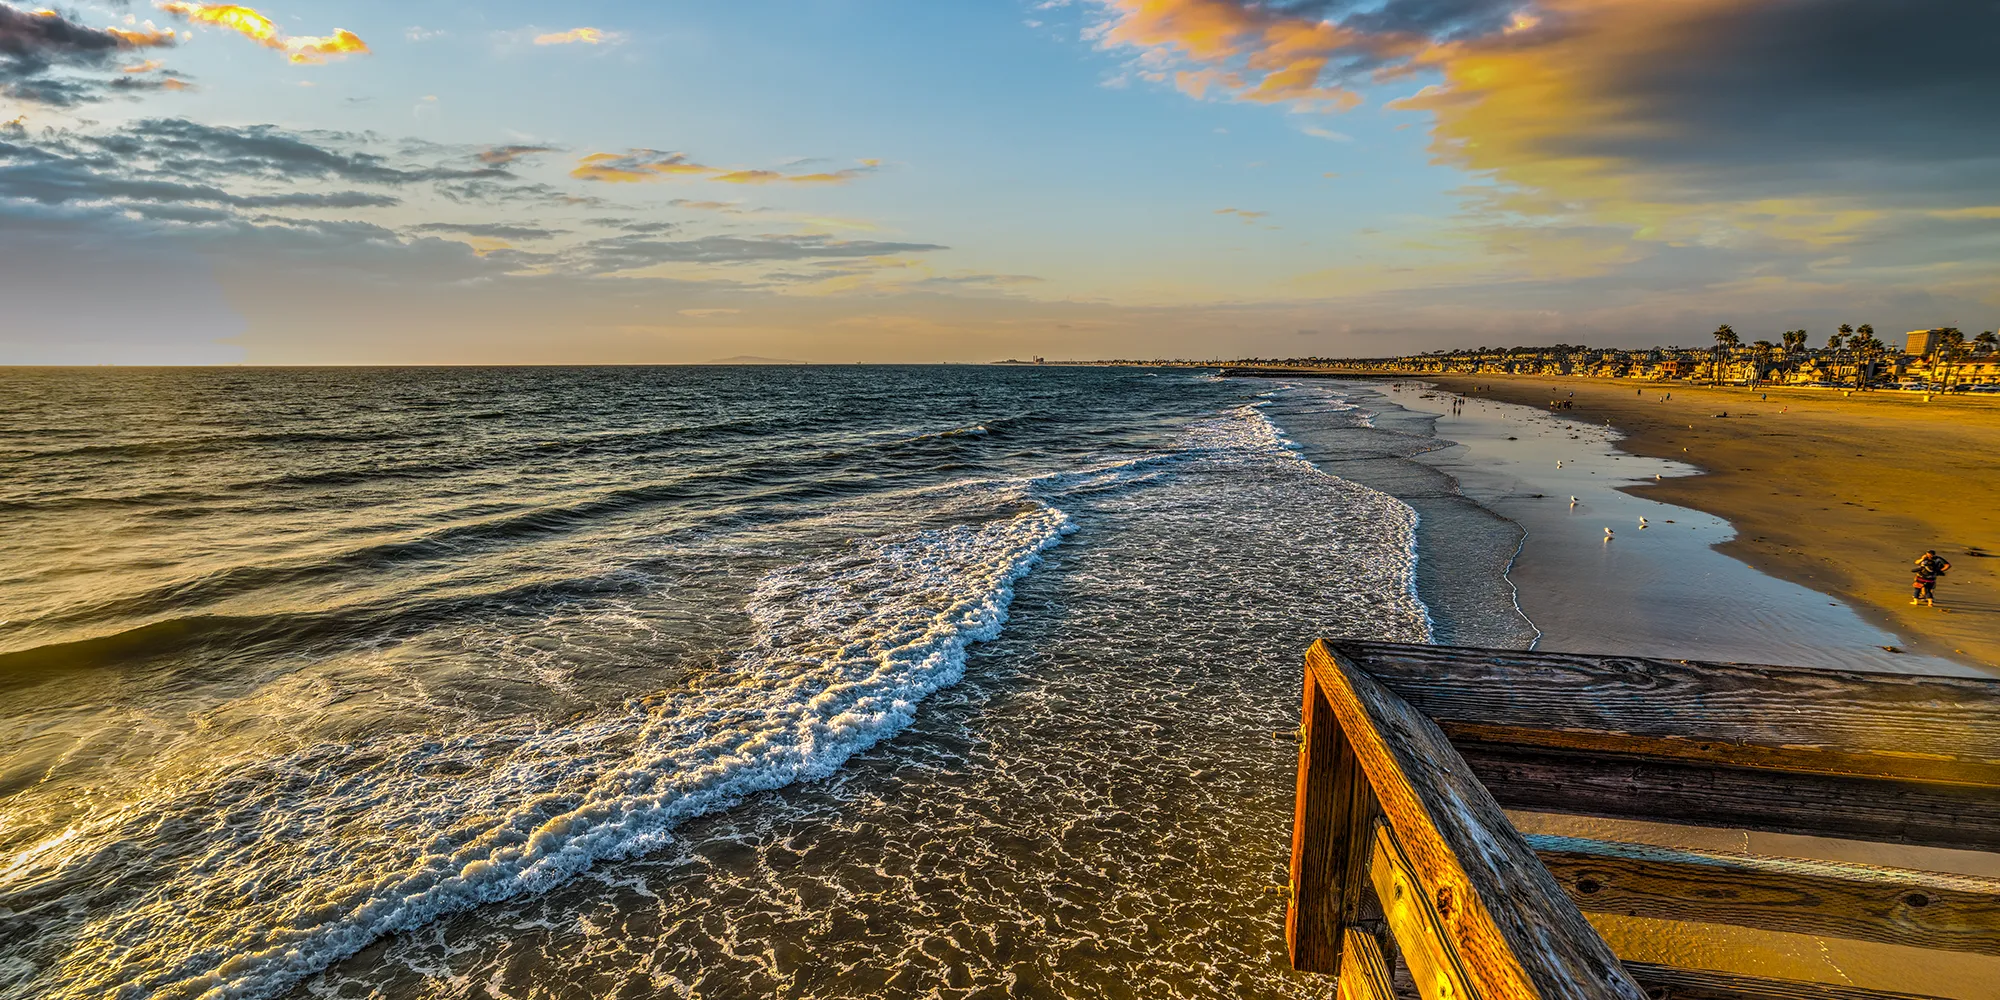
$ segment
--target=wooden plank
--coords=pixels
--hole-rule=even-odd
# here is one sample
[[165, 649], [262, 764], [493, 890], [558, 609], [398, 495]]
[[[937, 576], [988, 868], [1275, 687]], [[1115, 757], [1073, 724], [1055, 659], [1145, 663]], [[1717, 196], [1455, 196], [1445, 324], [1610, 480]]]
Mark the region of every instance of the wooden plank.
[[1530, 834], [1524, 838], [1581, 910], [1724, 924], [1873, 941], [1923, 948], [2000, 955], [2000, 880], [1868, 865], [1690, 850]]
[[1429, 717], [1455, 740], [1513, 743], [1702, 760], [1739, 766], [1960, 783], [2000, 788], [2000, 680], [1909, 675], [1626, 657], [1321, 640]]
[[1342, 952], [1345, 969], [1336, 983], [1336, 1000], [1394, 1000], [1395, 993], [1392, 976], [1380, 946], [1373, 935], [1360, 928], [1350, 927], [1344, 933]]
[[1628, 962], [1624, 967], [1629, 976], [1643, 986], [1652, 1000], [1941, 1000], [1932, 996], [1865, 989], [1851, 986], [1791, 980], [1782, 980], [1704, 970], [1685, 969], [1648, 963]]
[[2000, 797], [1980, 787], [1719, 767], [1700, 762], [1665, 760], [1568, 750], [1458, 742], [1456, 747], [1497, 801], [1509, 808], [1985, 851], [2000, 850]]
[[1643, 995], [1623, 973], [1615, 957], [1524, 842], [1439, 729], [1365, 673], [1341, 661], [1324, 643], [1315, 643], [1306, 661], [1370, 784], [1415, 888], [1435, 916], [1456, 969], [1462, 970], [1469, 995], [1497, 1000], [1638, 1000]]
[[1423, 882], [1389, 830], [1382, 829], [1374, 839], [1370, 873], [1372, 884], [1404, 964], [1423, 1000], [1479, 1000], [1480, 996], [1452, 946], [1453, 931], [1438, 903], [1450, 903], [1449, 895], [1440, 898], [1425, 890]]

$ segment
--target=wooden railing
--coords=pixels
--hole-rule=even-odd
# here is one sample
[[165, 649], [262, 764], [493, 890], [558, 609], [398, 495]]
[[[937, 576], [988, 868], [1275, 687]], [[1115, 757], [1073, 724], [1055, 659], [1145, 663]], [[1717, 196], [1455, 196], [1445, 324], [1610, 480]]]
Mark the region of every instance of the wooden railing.
[[1399, 978], [1427, 1000], [1526, 998], [1883, 998], [1901, 994], [1620, 961], [1583, 914], [1590, 911], [1771, 929], [2000, 956], [2000, 880], [1887, 867], [1518, 834], [1502, 807], [1678, 824], [1749, 829], [1988, 851], [2000, 849], [2000, 681], [1322, 640], [1307, 655], [1287, 935], [1294, 968], [1337, 975], [1340, 997], [1388, 998]]

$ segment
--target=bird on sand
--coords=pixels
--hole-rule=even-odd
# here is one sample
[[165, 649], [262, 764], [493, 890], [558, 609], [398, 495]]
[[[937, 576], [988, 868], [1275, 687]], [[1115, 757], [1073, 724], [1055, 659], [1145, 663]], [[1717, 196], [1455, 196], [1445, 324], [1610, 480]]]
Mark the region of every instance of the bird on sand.
[[1604, 540], [1608, 542], [1614, 537], [1613, 529], [1609, 527], [1604, 527]]
[[1645, 517], [1641, 517], [1638, 522], [1641, 529], [1643, 529], [1647, 526], [1648, 522]]

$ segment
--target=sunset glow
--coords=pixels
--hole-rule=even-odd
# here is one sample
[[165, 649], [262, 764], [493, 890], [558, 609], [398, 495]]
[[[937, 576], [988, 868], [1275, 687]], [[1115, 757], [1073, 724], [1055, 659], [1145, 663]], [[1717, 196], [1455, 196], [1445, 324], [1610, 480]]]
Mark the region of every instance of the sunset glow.
[[[1012, 0], [915, 19], [750, 5], [658, 9], [610, 2], [552, 18], [548, 8], [495, 9], [485, 21], [387, 13], [319, 0], [287, 9], [167, 0], [111, 18], [0, 3], [17, 56], [0, 56], [0, 120], [17, 120], [0, 173], [0, 211], [64, 212], [0, 231], [39, 261], [155, 253], [200, 275], [173, 284], [196, 356], [265, 359], [527, 357], [705, 357], [740, 339], [762, 356], [831, 359], [1340, 354], [1485, 341], [1672, 339], [1725, 322], [1792, 329], [1865, 313], [1886, 326], [1980, 325], [2000, 304], [1990, 60], [1968, 46], [1992, 27], [1986, 7], [1931, 0], [1889, 8], [1857, 0], [1480, 0], [1359, 5], [1230, 0]], [[382, 302], [382, 326], [305, 331], [289, 302], [331, 284], [348, 300]], [[258, 62], [229, 46], [244, 38], [284, 57]], [[1842, 67], [1893, 63], [1921, 69], [1863, 74]], [[665, 318], [630, 337], [632, 311]], [[219, 315], [244, 333], [204, 333]]]

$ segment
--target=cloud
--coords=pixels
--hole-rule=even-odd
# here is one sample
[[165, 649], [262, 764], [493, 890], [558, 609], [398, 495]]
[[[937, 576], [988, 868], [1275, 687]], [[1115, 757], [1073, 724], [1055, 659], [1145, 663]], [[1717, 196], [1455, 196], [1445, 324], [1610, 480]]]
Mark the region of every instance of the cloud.
[[457, 233], [475, 237], [504, 240], [546, 240], [562, 234], [567, 230], [501, 223], [455, 223], [433, 222], [411, 226], [410, 230], [416, 232], [432, 232]]
[[678, 310], [678, 315], [694, 318], [707, 318], [740, 314], [742, 310], [734, 308], [689, 308]]
[[183, 18], [193, 23], [213, 25], [234, 31], [266, 47], [286, 53], [289, 60], [296, 64], [310, 64], [354, 54], [367, 54], [370, 50], [364, 41], [346, 29], [335, 29], [332, 34], [321, 36], [291, 36], [283, 34], [267, 16], [250, 7], [230, 4], [206, 4], [185, 2], [181, 0], [160, 0], [154, 4], [157, 9]]
[[[1666, 5], [1619, 0], [1546, 0], [1535, 27], [1442, 45], [1419, 60], [1443, 80], [1392, 106], [1432, 114], [1435, 156], [1512, 188], [1515, 196], [1491, 207], [1538, 215], [1576, 212], [1623, 224], [1645, 239], [1712, 241], [1739, 229], [1798, 244], [1855, 240], [1888, 214], [1959, 206], [1987, 201], [2000, 165], [2000, 71], [1982, 40], [2000, 37], [2000, 6], [1943, 0], [1908, 0], [1891, 6], [1860, 0], [1694, 0]], [[1896, 65], [1894, 72], [1860, 72], [1856, 66]]]
[[589, 224], [618, 229], [628, 232], [657, 234], [680, 228], [677, 223], [662, 221], [643, 221], [626, 218], [606, 217], [584, 219]]
[[[137, 50], [170, 47], [177, 41], [174, 31], [145, 26], [92, 28], [73, 21], [51, 9], [28, 11], [0, 1], [0, 96], [65, 108], [121, 91], [167, 88], [168, 84], [159, 80], [144, 82], [50, 76], [55, 68], [105, 72], [127, 54]], [[126, 72], [137, 73], [158, 69], [160, 64], [149, 60]]]
[[1248, 223], [1253, 224], [1269, 215], [1269, 211], [1253, 211], [1230, 207], [1216, 210], [1214, 214], [1221, 215], [1233, 215]]
[[704, 176], [722, 172], [718, 169], [692, 162], [685, 153], [632, 148], [623, 154], [597, 153], [586, 155], [571, 172], [572, 177], [584, 180], [618, 183], [647, 181], [675, 175]]
[[[1363, 89], [1408, 88], [1386, 108], [1428, 115], [1433, 158], [1471, 175], [1450, 244], [1490, 263], [1539, 270], [1558, 260], [1578, 274], [1634, 274], [1642, 261], [1674, 248], [1677, 268], [1708, 259], [1718, 282], [1748, 266], [1787, 270], [1839, 250], [1853, 280], [1920, 282], [1932, 279], [1891, 263], [1926, 256], [1926, 246], [1906, 242], [1938, 213], [1990, 204], [2000, 161], [2000, 72], [1986, 42], [2000, 35], [2000, 5], [1959, 0], [1675, 0], [1270, 0], [1091, 0], [1099, 16], [1091, 35], [1103, 49], [1128, 55], [1127, 71], [1204, 99], [1290, 104], [1294, 110], [1338, 111], [1355, 104]], [[1974, 269], [2000, 249], [2000, 231], [1960, 236], [1952, 266]], [[1524, 245], [1551, 249], [1553, 258], [1513, 252]], [[1486, 280], [1505, 280], [1506, 271], [1485, 267]]]
[[681, 240], [659, 240], [636, 234], [594, 240], [583, 244], [571, 255], [575, 264], [588, 273], [606, 274], [634, 270], [661, 264], [733, 264], [888, 257], [898, 254], [940, 251], [949, 248], [934, 244], [835, 239], [821, 235], [760, 235], [754, 236], [710, 235]]
[[537, 154], [556, 151], [555, 147], [540, 145], [506, 145], [489, 147], [476, 154], [479, 162], [494, 166], [504, 166], [524, 157]]
[[775, 183], [805, 185], [840, 184], [879, 170], [880, 161], [860, 160], [861, 166], [839, 170], [794, 174], [765, 169], [736, 169], [715, 167], [695, 162], [685, 153], [640, 148], [621, 153], [593, 153], [581, 158], [569, 176], [582, 180], [613, 183], [635, 183], [674, 177], [698, 177], [717, 182], [744, 185], [758, 185]]
[[560, 32], [541, 34], [533, 37], [533, 44], [539, 46], [574, 44], [596, 45], [608, 42], [616, 43], [622, 36], [617, 33], [603, 31], [593, 27], [577, 27]]

